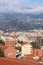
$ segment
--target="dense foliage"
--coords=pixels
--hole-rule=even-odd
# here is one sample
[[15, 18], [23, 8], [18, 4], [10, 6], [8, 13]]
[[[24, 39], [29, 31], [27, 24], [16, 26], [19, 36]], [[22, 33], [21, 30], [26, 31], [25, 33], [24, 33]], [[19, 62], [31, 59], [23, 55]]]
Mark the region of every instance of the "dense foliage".
[[36, 45], [36, 42], [31, 42], [31, 45], [34, 47], [32, 48], [36, 48], [39, 49], [40, 47]]
[[4, 57], [4, 53], [1, 49], [0, 47], [0, 57]]
[[19, 40], [18, 39], [18, 43], [22, 44], [24, 42]]
[[5, 42], [2, 40], [0, 40], [0, 45], [5, 45]]

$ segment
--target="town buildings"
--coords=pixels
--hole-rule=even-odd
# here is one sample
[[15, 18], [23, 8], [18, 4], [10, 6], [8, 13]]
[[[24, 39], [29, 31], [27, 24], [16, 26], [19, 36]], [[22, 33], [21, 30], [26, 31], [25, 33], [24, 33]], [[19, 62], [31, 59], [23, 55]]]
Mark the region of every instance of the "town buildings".
[[[38, 56], [40, 56], [40, 57], [43, 56], [43, 30], [31, 30], [27, 32], [24, 31], [23, 32], [15, 32], [13, 31], [13, 32], [11, 32], [9, 34], [8, 33], [4, 33], [0, 37], [1, 40], [3, 40], [5, 42], [5, 46], [8, 46], [7, 49], [4, 49], [5, 50], [4, 52], [6, 57], [9, 57], [10, 58], [10, 57], [13, 58], [13, 57], [16, 58], [17, 57], [17, 58], [21, 58], [22, 56], [25, 57], [25, 55], [30, 55], [32, 54], [35, 55], [36, 52]], [[36, 42], [36, 45], [40, 47], [40, 49], [37, 50], [37, 51], [33, 51], [34, 50], [31, 44], [31, 42]], [[11, 50], [10, 49], [12, 49], [13, 52], [11, 53]], [[22, 41], [22, 43], [20, 43]], [[15, 51], [15, 53], [13, 53]], [[12, 56], [10, 56], [11, 54]], [[18, 42], [18, 41], [20, 41]], [[15, 50], [15, 49], [17, 49]], [[39, 51], [39, 50], [41, 50]], [[39, 52], [41, 52], [39, 53]], [[13, 55], [12, 54], [13, 53]], [[13, 55], [15, 55], [13, 56]], [[9, 52], [10, 51], [10, 52]], [[34, 52], [34, 53], [33, 52]], [[18, 57], [17, 56], [18, 56]]]
[[9, 58], [13, 58], [16, 59], [16, 49], [13, 47], [9, 47], [4, 50], [5, 57]]
[[24, 42], [22, 45], [22, 51], [21, 49], [22, 56], [29, 55], [27, 54], [32, 54], [33, 52], [33, 48], [31, 44], [27, 42]]

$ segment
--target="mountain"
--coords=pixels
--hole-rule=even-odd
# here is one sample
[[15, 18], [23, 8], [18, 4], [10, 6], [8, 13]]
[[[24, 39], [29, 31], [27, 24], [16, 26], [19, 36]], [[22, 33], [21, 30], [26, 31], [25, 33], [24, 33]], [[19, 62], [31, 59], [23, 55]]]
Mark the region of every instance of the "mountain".
[[35, 29], [42, 28], [43, 30], [43, 14], [28, 14], [16, 13], [0, 13], [0, 29], [6, 31], [14, 31], [12, 30], [19, 31], [27, 31], [31, 29]]

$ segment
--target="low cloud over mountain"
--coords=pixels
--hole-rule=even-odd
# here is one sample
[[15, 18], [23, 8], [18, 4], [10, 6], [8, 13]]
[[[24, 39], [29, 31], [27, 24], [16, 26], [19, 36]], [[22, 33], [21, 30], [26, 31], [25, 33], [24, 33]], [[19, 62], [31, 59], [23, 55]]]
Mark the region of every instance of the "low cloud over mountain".
[[[23, 13], [30, 14], [28, 13], [33, 14], [39, 14], [43, 13], [43, 3], [42, 5], [43, 0], [39, 1], [41, 0], [0, 0], [0, 12], [12, 12], [10, 13], [14, 12], [19, 13]], [[32, 2], [33, 2], [33, 3], [32, 4]]]

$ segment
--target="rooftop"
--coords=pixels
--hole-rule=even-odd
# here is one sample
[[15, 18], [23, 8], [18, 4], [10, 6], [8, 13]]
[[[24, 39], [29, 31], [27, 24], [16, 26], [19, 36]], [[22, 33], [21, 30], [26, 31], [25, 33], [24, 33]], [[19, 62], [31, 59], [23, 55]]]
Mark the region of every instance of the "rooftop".
[[14, 59], [2, 58], [0, 58], [0, 65], [43, 65], [43, 64], [41, 64], [29, 61], [22, 60]]
[[2, 45], [0, 47], [1, 49], [5, 49], [9, 47], [8, 46]]

